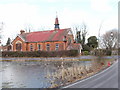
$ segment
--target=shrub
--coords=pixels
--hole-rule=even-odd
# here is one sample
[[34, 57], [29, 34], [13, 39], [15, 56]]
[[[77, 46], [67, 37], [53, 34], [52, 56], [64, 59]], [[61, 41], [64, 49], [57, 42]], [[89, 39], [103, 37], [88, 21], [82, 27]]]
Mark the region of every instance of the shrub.
[[97, 49], [95, 50], [94, 51], [94, 55], [97, 56], [102, 56], [109, 55], [109, 57], [112, 53], [112, 51], [107, 49], [98, 49], [100, 50]]
[[83, 51], [83, 55], [89, 55], [89, 52], [87, 51]]
[[105, 53], [106, 51], [106, 55], [111, 55], [112, 54], [112, 50], [106, 50]]

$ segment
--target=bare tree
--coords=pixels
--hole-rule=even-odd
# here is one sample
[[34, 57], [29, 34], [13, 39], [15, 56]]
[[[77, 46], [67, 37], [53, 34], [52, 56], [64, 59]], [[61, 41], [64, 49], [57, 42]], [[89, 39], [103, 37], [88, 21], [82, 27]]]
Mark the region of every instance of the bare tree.
[[74, 27], [75, 35], [75, 39], [76, 43], [81, 43], [82, 41], [81, 33], [81, 29], [80, 26], [76, 26]]
[[118, 48], [118, 30], [117, 29], [113, 29], [106, 32], [106, 33], [102, 35], [102, 37], [100, 41], [101, 41], [101, 47], [106, 49], [110, 49], [109, 50]]
[[82, 26], [81, 30], [82, 32], [82, 45], [86, 44], [85, 43], [87, 31], [87, 27], [85, 23], [83, 23]]
[[25, 24], [24, 26], [26, 27], [24, 28], [26, 32], [31, 32], [33, 28], [34, 27], [30, 24]]
[[84, 23], [80, 24], [82, 25], [76, 26], [75, 25], [74, 29], [76, 33], [76, 34], [75, 38], [77, 43], [81, 43], [83, 46], [85, 43], [87, 32], [87, 25]]
[[1, 22], [0, 25], [0, 38], [1, 40], [1, 35], [3, 27], [3, 22]]
[[3, 27], [4, 23], [2, 21], [0, 24], [0, 44], [1, 44], [2, 32]]

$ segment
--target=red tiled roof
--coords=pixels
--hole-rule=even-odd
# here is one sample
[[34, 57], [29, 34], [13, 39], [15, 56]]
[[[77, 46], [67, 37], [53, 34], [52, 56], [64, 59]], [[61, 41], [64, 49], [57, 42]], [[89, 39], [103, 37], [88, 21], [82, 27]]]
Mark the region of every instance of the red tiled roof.
[[43, 31], [33, 32], [21, 34], [19, 36], [25, 40], [27, 42], [39, 42], [52, 41], [63, 41], [63, 38], [66, 34], [67, 36], [67, 32], [68, 33], [70, 29], [69, 28], [67, 29], [61, 29], [57, 30]]

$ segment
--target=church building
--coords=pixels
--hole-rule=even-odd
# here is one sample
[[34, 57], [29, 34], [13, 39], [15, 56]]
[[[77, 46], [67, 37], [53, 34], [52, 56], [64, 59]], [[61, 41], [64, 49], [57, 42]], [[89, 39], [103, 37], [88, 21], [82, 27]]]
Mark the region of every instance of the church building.
[[12, 41], [12, 50], [10, 51], [53, 51], [68, 50], [78, 50], [81, 54], [81, 50], [82, 48], [80, 43], [75, 43], [74, 37], [72, 32], [71, 29], [71, 28], [60, 29], [59, 25], [59, 21], [57, 15], [55, 19], [54, 30], [41, 31], [29, 32], [25, 32], [24, 30], [20, 30], [20, 34], [18, 34], [16, 38]]

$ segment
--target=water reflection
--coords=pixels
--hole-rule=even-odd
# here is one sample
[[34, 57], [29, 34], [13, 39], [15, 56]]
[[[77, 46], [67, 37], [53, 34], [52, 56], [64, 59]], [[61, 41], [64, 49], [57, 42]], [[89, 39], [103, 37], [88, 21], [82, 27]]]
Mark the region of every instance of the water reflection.
[[[60, 67], [61, 69], [61, 63], [63, 62], [59, 61], [50, 61], [34, 62], [29, 62], [31, 61], [23, 62], [17, 62], [13, 61], [15, 62], [3, 62], [2, 65], [2, 72], [1, 70], [2, 74], [2, 87], [7, 88], [43, 88], [50, 87], [51, 85], [51, 84], [47, 78], [46, 77], [47, 74], [50, 73], [57, 71]], [[75, 65], [82, 65], [80, 64], [89, 65], [90, 63], [90, 61], [67, 61], [63, 63], [64, 68], [70, 67], [73, 66], [73, 62], [74, 64]]]

